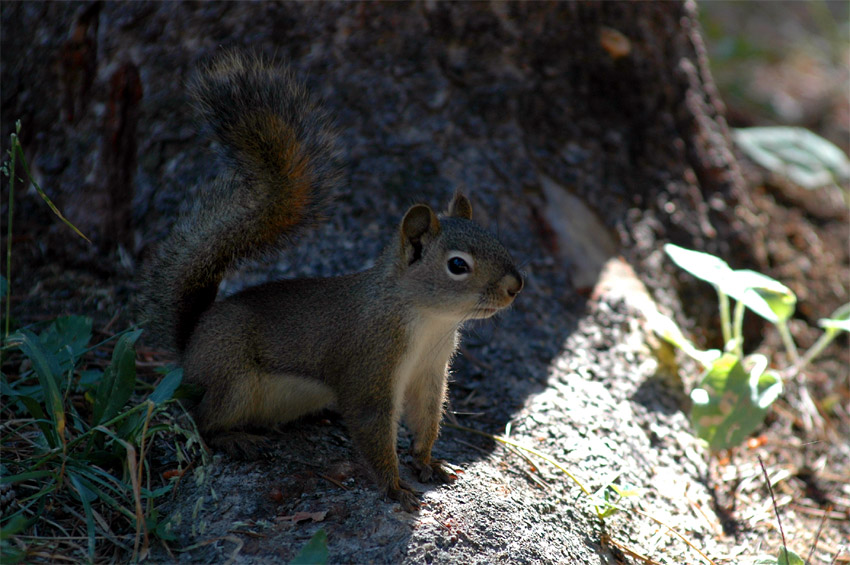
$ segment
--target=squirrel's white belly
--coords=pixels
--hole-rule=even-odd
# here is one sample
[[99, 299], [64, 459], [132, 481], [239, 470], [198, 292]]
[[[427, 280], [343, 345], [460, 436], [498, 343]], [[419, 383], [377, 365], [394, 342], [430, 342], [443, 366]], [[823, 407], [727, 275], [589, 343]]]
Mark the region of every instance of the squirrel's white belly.
[[269, 424], [282, 423], [319, 410], [336, 401], [336, 396], [332, 389], [316, 380], [295, 375], [277, 374], [264, 379], [266, 388], [262, 391], [256, 404], [260, 407], [256, 415], [257, 419]]
[[445, 378], [448, 364], [457, 347], [457, 333], [458, 325], [457, 321], [428, 317], [421, 317], [409, 325], [409, 339], [406, 351], [396, 368], [394, 398], [394, 415], [400, 417], [406, 392], [412, 387], [442, 387]]

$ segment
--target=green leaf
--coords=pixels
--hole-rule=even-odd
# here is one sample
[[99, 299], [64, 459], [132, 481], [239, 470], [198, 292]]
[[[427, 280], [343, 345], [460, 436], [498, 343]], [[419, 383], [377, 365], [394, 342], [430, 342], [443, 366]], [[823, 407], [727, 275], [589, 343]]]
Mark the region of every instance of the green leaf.
[[664, 250], [674, 263], [694, 276], [719, 288], [725, 284], [729, 277], [732, 270], [726, 262], [716, 256], [706, 253], [686, 249], [673, 244], [664, 244]]
[[50, 438], [55, 438], [55, 429], [52, 420], [47, 420], [45, 416], [40, 403], [30, 396], [24, 395], [17, 395], [14, 397], [24, 405], [41, 430], [43, 435], [50, 445]]
[[148, 531], [152, 533], [161, 540], [170, 541], [176, 541], [177, 537], [173, 531], [170, 522], [170, 516], [163, 520], [159, 519], [160, 515], [159, 511], [154, 508], [146, 518], [146, 523]]
[[696, 348], [692, 342], [685, 337], [676, 323], [671, 319], [656, 311], [654, 312], [644, 312], [649, 326], [658, 336], [682, 351], [690, 357], [697, 361], [704, 367], [710, 367], [714, 361], [720, 357], [721, 353], [719, 350], [713, 349], [705, 351]]
[[175, 391], [182, 381], [183, 375], [183, 370], [182, 369], [176, 369], [168, 373], [160, 382], [155, 389], [150, 395], [148, 400], [154, 403], [157, 407], [164, 402], [171, 399]]
[[794, 552], [790, 550], [783, 546], [778, 553], [777, 562], [776, 560], [777, 565], [805, 565], [804, 560]]
[[734, 270], [726, 286], [729, 296], [744, 303], [748, 308], [767, 320], [775, 324], [785, 322], [794, 314], [796, 303], [796, 296], [789, 288], [772, 278], [757, 272], [749, 270]]
[[[15, 535], [25, 530], [30, 524], [30, 520], [21, 515], [16, 515], [7, 522], [0, 530], [0, 540], [6, 540]], [[4, 563], [6, 562], [4, 557]]]
[[0, 555], [2, 555], [2, 563], [5, 565], [12, 565], [23, 562], [27, 555], [27, 551], [20, 549], [7, 541], [12, 537], [27, 530], [35, 520], [30, 520], [20, 514], [16, 514], [11, 517], [0, 528]]
[[752, 432], [761, 425], [769, 407], [782, 391], [782, 383], [777, 372], [764, 370], [768, 360], [762, 356], [755, 356], [755, 365], [748, 374], [737, 357], [731, 354], [724, 354], [707, 372], [699, 386], [690, 393], [693, 404], [691, 411], [691, 420], [696, 429], [698, 437], [708, 442], [713, 450], [727, 449], [740, 444]]
[[641, 494], [639, 489], [631, 485], [627, 485], [621, 487], [613, 483], [609, 483], [600, 489], [593, 498], [596, 509], [597, 515], [602, 519], [609, 517], [620, 510], [616, 503], [622, 498], [638, 496]]
[[46, 350], [58, 356], [63, 364], [63, 371], [70, 369], [68, 362], [72, 365], [85, 350], [92, 336], [92, 318], [81, 316], [67, 316], [55, 319], [38, 337]]
[[641, 494], [641, 490], [635, 486], [630, 484], [627, 484], [621, 487], [613, 483], [607, 486], [618, 494], [621, 498], [640, 496]]
[[96, 391], [93, 409], [93, 427], [116, 416], [132, 394], [136, 381], [134, 344], [141, 334], [143, 330], [136, 330], [121, 336], [114, 349], [111, 363], [107, 368]]
[[603, 503], [596, 503], [596, 509], [597, 515], [602, 521], [613, 515], [617, 513], [619, 510], [615, 505]]
[[757, 127], [733, 130], [733, 137], [740, 148], [754, 161], [770, 171], [784, 176], [804, 188], [814, 189], [844, 182], [850, 179], [850, 161], [843, 151], [830, 142], [803, 128], [789, 127]]
[[786, 321], [793, 315], [796, 304], [796, 296], [789, 288], [772, 278], [751, 270], [734, 270], [724, 261], [710, 254], [686, 249], [672, 244], [665, 244], [664, 250], [677, 265], [698, 278], [715, 286], [717, 290], [742, 303], [757, 314], [774, 323], [780, 323]]
[[167, 494], [173, 490], [175, 484], [169, 483], [157, 489], [150, 491], [145, 488], [141, 488], [141, 491], [144, 496], [155, 499]]
[[289, 565], [325, 565], [328, 561], [328, 557], [327, 536], [325, 530], [321, 527], [312, 537], [309, 541], [293, 559]]
[[845, 331], [850, 332], [850, 303], [846, 303], [835, 310], [830, 318], [818, 320], [818, 325], [828, 331], [838, 332], [839, 331]]
[[57, 447], [61, 442], [66, 425], [63, 399], [58, 387], [58, 383], [61, 379], [59, 364], [54, 356], [47, 353], [38, 338], [28, 330], [23, 330], [17, 333], [21, 341], [20, 346], [21, 350], [31, 361], [43, 390], [47, 412], [55, 426], [50, 434], [46, 434], [46, 438], [51, 447]]
[[79, 372], [79, 379], [78, 383], [82, 389], [95, 388], [97, 384], [101, 381], [103, 375], [103, 371], [99, 369], [87, 369]]
[[3, 565], [16, 565], [23, 562], [27, 556], [26, 550], [23, 550], [13, 546], [5, 541], [0, 541], [0, 553], [3, 557]]

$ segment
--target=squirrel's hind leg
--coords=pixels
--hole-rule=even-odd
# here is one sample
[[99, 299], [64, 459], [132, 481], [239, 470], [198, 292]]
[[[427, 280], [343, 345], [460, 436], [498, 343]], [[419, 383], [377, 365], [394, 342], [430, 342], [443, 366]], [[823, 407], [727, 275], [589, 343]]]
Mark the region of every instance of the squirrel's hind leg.
[[248, 399], [249, 391], [235, 383], [222, 387], [208, 386], [200, 403], [192, 411], [202, 437], [208, 446], [214, 449], [223, 451], [233, 458], [243, 460], [252, 460], [268, 457], [271, 447], [271, 441], [264, 436], [244, 431], [244, 427], [253, 420], [252, 415], [251, 404]]
[[242, 431], [227, 431], [225, 432], [218, 432], [211, 434], [205, 439], [209, 446], [223, 451], [233, 458], [243, 460], [256, 460], [262, 458], [267, 458], [271, 456], [272, 443], [267, 437]]

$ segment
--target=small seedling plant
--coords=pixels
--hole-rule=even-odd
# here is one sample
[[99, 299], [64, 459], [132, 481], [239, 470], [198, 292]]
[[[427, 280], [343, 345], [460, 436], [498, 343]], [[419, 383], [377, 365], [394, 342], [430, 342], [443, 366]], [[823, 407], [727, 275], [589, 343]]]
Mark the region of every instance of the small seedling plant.
[[[850, 303], [840, 306], [830, 317], [817, 323], [825, 332], [805, 354], [800, 355], [788, 327], [788, 322], [794, 313], [797, 299], [790, 289], [778, 281], [755, 271], [732, 269], [726, 262], [710, 254], [687, 249], [668, 243], [663, 248], [673, 262], [694, 276], [712, 285], [717, 292], [724, 345], [722, 350], [700, 350], [684, 337], [672, 321], [662, 320], [659, 335], [704, 366], [704, 373], [699, 384], [691, 393], [693, 403], [691, 419], [699, 437], [707, 442], [713, 451], [729, 449], [742, 443], [748, 435], [761, 425], [769, 407], [783, 391], [783, 380], [796, 377], [843, 331], [850, 331]], [[850, 178], [850, 161], [840, 148], [813, 133], [802, 128], [765, 127], [734, 130], [734, 138], [740, 149], [760, 166], [808, 190], [839, 188], [847, 199], [846, 183]], [[768, 358], [760, 354], [745, 355], [742, 328], [746, 309], [751, 311], [773, 324], [781, 337], [788, 360], [787, 366], [780, 370], [768, 369]], [[735, 301], [734, 311], [730, 311], [730, 298]]]
[[[724, 261], [712, 255], [668, 244], [663, 248], [673, 262], [694, 276], [713, 285], [718, 295], [722, 336], [724, 341], [724, 350], [699, 350], [674, 327], [667, 326], [661, 336], [705, 367], [704, 373], [698, 385], [689, 393], [692, 401], [691, 420], [699, 437], [707, 442], [712, 451], [729, 449], [741, 444], [763, 421], [769, 407], [783, 391], [783, 379], [799, 375], [842, 331], [850, 331], [850, 303], [842, 305], [830, 317], [817, 323], [825, 332], [805, 354], [800, 355], [788, 327], [788, 322], [795, 312], [796, 296], [789, 288], [772, 278], [752, 270], [734, 270]], [[769, 369], [767, 356], [759, 353], [744, 355], [743, 320], [747, 309], [772, 323], [778, 331], [786, 350], [788, 365], [782, 370]], [[734, 310], [730, 310], [730, 298], [735, 300]]]
[[[770, 406], [783, 391], [783, 380], [797, 376], [843, 331], [850, 331], [850, 303], [842, 305], [829, 318], [819, 320], [818, 325], [825, 331], [808, 351], [801, 357], [787, 325], [795, 310], [796, 296], [789, 288], [774, 279], [750, 270], [734, 270], [724, 261], [712, 255], [669, 244], [663, 248], [673, 262], [694, 276], [713, 285], [718, 295], [722, 335], [724, 342], [723, 350], [700, 350], [687, 340], [673, 323], [665, 324], [661, 336], [705, 367], [700, 383], [690, 393], [692, 404], [690, 419], [699, 438], [707, 442], [712, 451], [731, 449], [739, 445], [762, 424]], [[759, 353], [744, 355], [743, 320], [747, 308], [773, 324], [781, 337], [789, 363], [781, 370], [768, 369], [768, 357]], [[777, 557], [757, 560], [757, 564], [788, 565], [802, 564], [803, 560], [783, 544]], [[730, 312], [730, 298], [735, 300], [734, 310]]]

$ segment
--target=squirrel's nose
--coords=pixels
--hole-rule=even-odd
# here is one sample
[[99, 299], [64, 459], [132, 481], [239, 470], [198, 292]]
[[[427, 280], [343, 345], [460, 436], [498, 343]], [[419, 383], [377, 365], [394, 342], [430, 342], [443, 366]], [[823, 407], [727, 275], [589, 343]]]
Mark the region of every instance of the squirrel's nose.
[[501, 282], [501, 286], [505, 293], [512, 299], [522, 290], [524, 284], [523, 279], [519, 272], [514, 269], [512, 269], [509, 273], [504, 276]]

